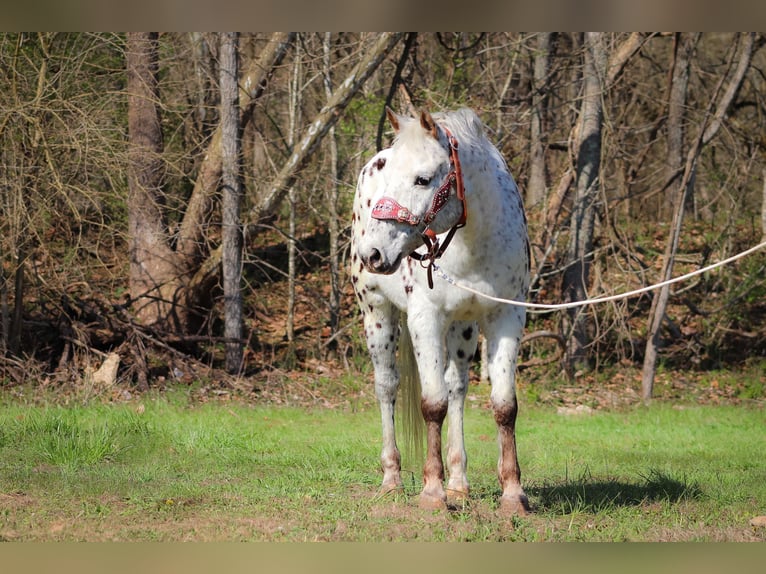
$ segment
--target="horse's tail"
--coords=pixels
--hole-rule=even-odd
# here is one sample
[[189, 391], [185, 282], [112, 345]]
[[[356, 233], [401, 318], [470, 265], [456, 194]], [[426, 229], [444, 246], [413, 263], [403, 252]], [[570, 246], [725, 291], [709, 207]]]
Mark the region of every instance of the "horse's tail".
[[401, 394], [399, 403], [400, 417], [402, 424], [402, 439], [405, 455], [409, 460], [414, 461], [414, 466], [419, 466], [423, 456], [423, 450], [422, 446], [425, 426], [422, 416], [421, 407], [421, 385], [405, 313], [400, 319], [400, 329], [398, 362]]

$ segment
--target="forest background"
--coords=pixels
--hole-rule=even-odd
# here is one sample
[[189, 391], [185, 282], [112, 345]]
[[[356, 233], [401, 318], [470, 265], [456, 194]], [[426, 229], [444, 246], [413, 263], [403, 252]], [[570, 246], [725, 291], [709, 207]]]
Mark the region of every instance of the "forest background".
[[[472, 107], [478, 112], [521, 187], [528, 215], [533, 262], [530, 301], [552, 303], [627, 291], [700, 268], [757, 244], [766, 237], [765, 35], [753, 33], [332, 33], [212, 34], [17, 33], [0, 35], [0, 60], [5, 88], [0, 93], [0, 284], [2, 385], [10, 390], [31, 386], [60, 393], [117, 398], [178, 382], [203, 396], [240, 395], [273, 402], [322, 401], [331, 404], [369, 391], [370, 372], [355, 302], [346, 276], [351, 202], [359, 169], [392, 136], [383, 119], [386, 104], [401, 112]], [[577, 310], [529, 314], [520, 366], [530, 394], [561, 402], [567, 389], [607, 388], [599, 395], [648, 400], [658, 379], [665, 394], [689, 386], [717, 400], [764, 399], [766, 256], [761, 252], [663, 291]]]

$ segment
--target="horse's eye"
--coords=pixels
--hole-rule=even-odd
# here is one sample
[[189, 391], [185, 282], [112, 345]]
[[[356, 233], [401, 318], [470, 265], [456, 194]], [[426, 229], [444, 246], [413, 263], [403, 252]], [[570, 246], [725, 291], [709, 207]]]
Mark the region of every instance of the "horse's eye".
[[415, 185], [424, 187], [429, 185], [431, 181], [431, 177], [418, 176], [415, 180]]

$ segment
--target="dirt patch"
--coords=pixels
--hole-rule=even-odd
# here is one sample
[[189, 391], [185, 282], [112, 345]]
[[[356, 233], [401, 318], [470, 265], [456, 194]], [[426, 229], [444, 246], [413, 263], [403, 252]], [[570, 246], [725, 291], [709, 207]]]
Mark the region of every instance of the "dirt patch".
[[13, 492], [11, 493], [0, 493], [0, 508], [10, 511], [28, 507], [34, 504], [35, 500], [30, 496], [22, 492]]

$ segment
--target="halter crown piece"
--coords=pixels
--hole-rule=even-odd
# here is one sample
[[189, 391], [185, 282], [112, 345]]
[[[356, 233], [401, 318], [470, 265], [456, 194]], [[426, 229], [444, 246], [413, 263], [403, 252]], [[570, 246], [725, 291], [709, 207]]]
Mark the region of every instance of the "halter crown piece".
[[[415, 214], [392, 198], [388, 197], [381, 198], [372, 209], [371, 218], [381, 220], [392, 220], [414, 226], [424, 223], [425, 227], [421, 235], [428, 253], [422, 254], [413, 251], [409, 256], [420, 261], [423, 266], [427, 268], [429, 288], [433, 288], [432, 270], [435, 260], [442, 256], [452, 239], [456, 231], [465, 225], [467, 216], [467, 209], [464, 185], [458, 150], [458, 142], [447, 128], [443, 128], [448, 140], [450, 155], [450, 169], [444, 181], [434, 194], [430, 207], [422, 217]], [[439, 212], [449, 200], [453, 184], [455, 185], [457, 198], [461, 201], [463, 209], [461, 217], [450, 229], [444, 241], [441, 246], [435, 232], [429, 226]]]

